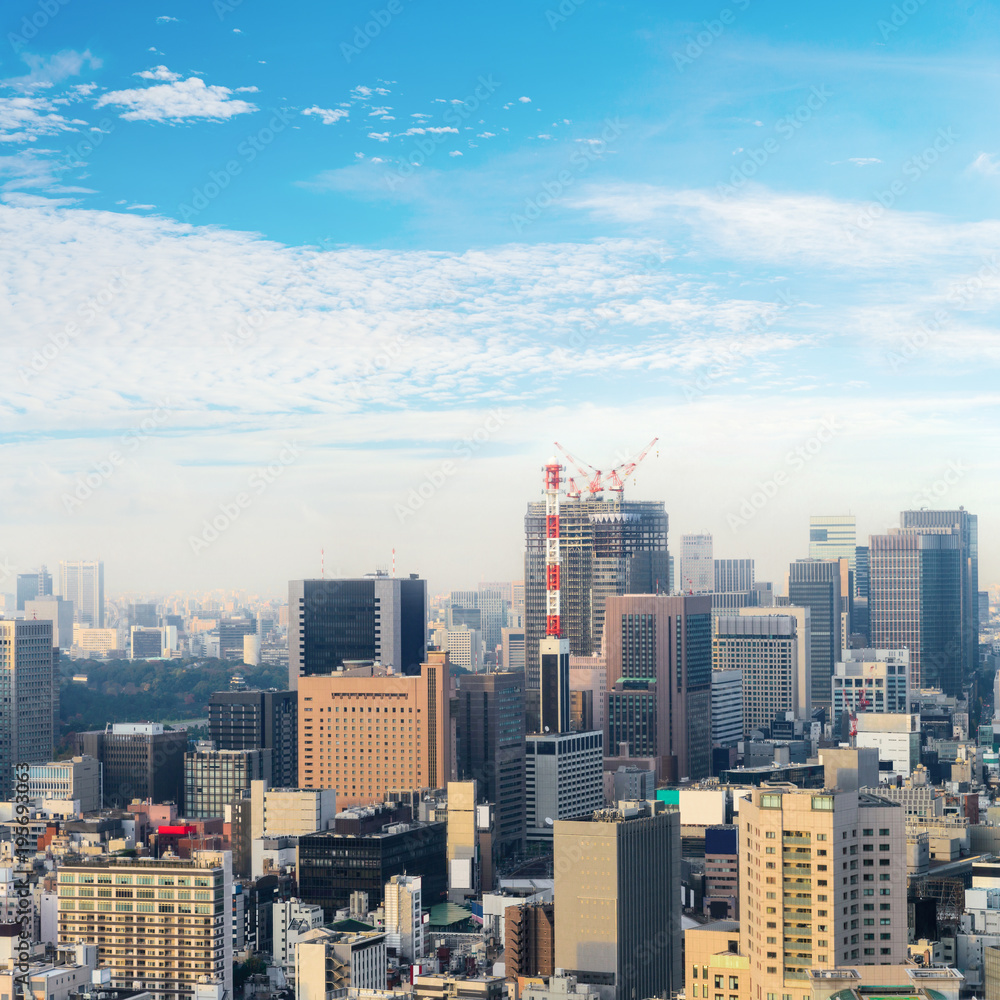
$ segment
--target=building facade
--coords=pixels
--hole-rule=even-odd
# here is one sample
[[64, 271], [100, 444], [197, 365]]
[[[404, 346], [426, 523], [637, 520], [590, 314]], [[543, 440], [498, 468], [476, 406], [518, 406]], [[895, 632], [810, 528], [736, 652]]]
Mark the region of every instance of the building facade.
[[755, 581], [755, 567], [753, 558], [744, 558], [740, 559], [714, 559], [714, 592], [719, 593], [748, 592], [753, 590]]
[[680, 573], [679, 590], [685, 594], [704, 594], [711, 593], [715, 586], [715, 562], [713, 556], [713, 539], [711, 534], [683, 534], [681, 540]]
[[47, 570], [46, 566], [42, 565], [38, 571], [16, 575], [16, 610], [21, 611], [25, 610], [25, 602], [37, 598], [52, 595], [53, 591], [52, 576]]
[[192, 819], [205, 819], [225, 816], [227, 807], [256, 781], [270, 781], [270, 752], [266, 750], [197, 750], [184, 754], [184, 785], [183, 816]]
[[711, 691], [712, 695], [712, 744], [732, 746], [744, 739], [744, 677], [742, 668], [728, 668], [714, 667], [712, 673]]
[[526, 740], [526, 824], [528, 841], [551, 841], [554, 821], [586, 815], [603, 805], [603, 734], [599, 732], [556, 734], [529, 734]]
[[833, 721], [838, 720], [844, 712], [907, 713], [909, 709], [909, 652], [905, 649], [887, 650], [869, 649], [845, 649], [842, 661], [836, 663], [833, 681]]
[[272, 787], [295, 787], [298, 780], [298, 697], [296, 691], [254, 690], [213, 692], [209, 702], [209, 736], [219, 749], [231, 750], [271, 749]]
[[60, 561], [60, 594], [63, 599], [72, 602], [74, 609], [74, 622], [89, 627], [103, 628], [105, 623], [104, 580], [104, 568], [102, 561]]
[[845, 558], [829, 560], [809, 559], [795, 561], [790, 565], [789, 580], [789, 601], [792, 605], [810, 608], [810, 679], [811, 707], [830, 710], [832, 699], [832, 678], [834, 665], [842, 656], [842, 612], [847, 610], [847, 592], [844, 588], [848, 580], [849, 564]]
[[43, 763], [29, 766], [28, 795], [33, 798], [79, 801], [81, 813], [96, 812], [102, 808], [101, 793], [101, 763], [90, 756], [76, 756], [66, 760]]

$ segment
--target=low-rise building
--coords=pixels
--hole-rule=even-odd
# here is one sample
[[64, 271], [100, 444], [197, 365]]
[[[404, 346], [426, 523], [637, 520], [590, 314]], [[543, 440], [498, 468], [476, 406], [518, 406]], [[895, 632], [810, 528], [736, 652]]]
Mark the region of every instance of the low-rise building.
[[321, 926], [306, 933], [297, 943], [295, 949], [295, 1000], [324, 1000], [337, 995], [336, 991], [347, 989], [385, 990], [387, 980], [387, 962], [385, 934], [374, 931], [352, 933], [335, 931]]

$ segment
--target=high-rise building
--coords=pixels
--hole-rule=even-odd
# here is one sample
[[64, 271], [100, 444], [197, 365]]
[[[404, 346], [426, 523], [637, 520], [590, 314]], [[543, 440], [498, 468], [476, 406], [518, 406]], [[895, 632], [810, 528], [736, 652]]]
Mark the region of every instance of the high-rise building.
[[535, 902], [506, 907], [504, 911], [505, 975], [511, 980], [521, 977], [549, 977], [555, 974], [555, 905], [550, 902]]
[[481, 795], [496, 805], [496, 830], [498, 854], [523, 850], [525, 845], [525, 761], [524, 672], [516, 671], [461, 676], [457, 699], [457, 769], [460, 780], [477, 781]]
[[101, 761], [103, 776], [104, 807], [125, 808], [134, 798], [150, 799], [155, 803], [181, 803], [184, 784], [184, 757], [188, 744], [188, 732], [184, 729], [171, 730], [158, 723], [125, 723], [112, 725], [110, 732], [101, 730], [77, 733], [75, 743], [75, 753], [89, 755]]
[[295, 787], [298, 781], [297, 755], [298, 751], [297, 721], [298, 717], [298, 697], [296, 691], [250, 690], [213, 692], [209, 702], [209, 736], [219, 749], [230, 750], [271, 749], [271, 784], [275, 787]]
[[630, 595], [608, 598], [605, 625], [607, 672], [606, 745], [611, 750], [626, 742], [631, 757], [660, 757], [660, 777], [669, 781], [707, 777], [711, 772], [711, 700], [712, 652], [711, 598], [706, 595]]
[[387, 791], [443, 787], [451, 775], [450, 677], [447, 653], [431, 651], [418, 676], [391, 674], [383, 667], [362, 667], [324, 676], [299, 677], [299, 788], [335, 788], [343, 806], [384, 802]]
[[847, 558], [850, 571], [855, 571], [856, 561], [856, 515], [844, 515], [810, 516], [809, 549], [809, 559], [824, 560]]
[[978, 665], [979, 602], [978, 561], [978, 516], [960, 508], [956, 510], [933, 511], [929, 510], [909, 510], [901, 512], [900, 524], [903, 530], [912, 530], [922, 532], [958, 532], [961, 570], [962, 666], [962, 679], [968, 678]]
[[60, 597], [48, 595], [24, 601], [25, 618], [29, 620], [48, 620], [53, 622], [53, 643], [57, 648], [68, 651], [73, 646], [74, 610], [72, 603]]
[[232, 870], [228, 852], [196, 851], [191, 859], [107, 857], [59, 865], [58, 876], [58, 935], [61, 945], [84, 941], [97, 946], [99, 968], [110, 970], [111, 987], [128, 990], [145, 989], [157, 1000], [191, 1000], [200, 981], [217, 982], [230, 997], [233, 989]]
[[18, 574], [16, 581], [16, 610], [21, 611], [25, 610], [25, 602], [41, 597], [51, 596], [53, 592], [52, 577], [43, 564], [36, 572]]
[[159, 659], [165, 656], [163, 631], [158, 627], [149, 628], [138, 626], [131, 626], [129, 638], [129, 659]]
[[810, 608], [810, 641], [811, 701], [812, 709], [820, 708], [831, 709], [831, 681], [834, 665], [842, 656], [842, 611], [847, 610], [846, 591], [842, 585], [847, 583], [848, 562], [845, 557], [830, 560], [800, 559], [790, 564], [789, 583], [789, 601], [792, 605]]
[[750, 558], [740, 559], [714, 559], [714, 592], [721, 593], [726, 593], [752, 591], [755, 583], [754, 568], [754, 560]]
[[0, 776], [0, 797], [9, 801], [12, 797], [14, 766], [20, 764], [46, 763], [53, 756], [55, 723], [58, 710], [58, 657], [53, 645], [53, 625], [52, 621], [0, 619]]
[[714, 668], [712, 672], [711, 690], [712, 696], [712, 743], [726, 746], [734, 746], [744, 739], [744, 677], [742, 668]]
[[545, 733], [562, 733], [570, 730], [571, 691], [569, 662], [570, 658], [569, 643], [566, 639], [547, 636], [539, 643], [539, 664], [538, 668], [539, 686], [538, 704], [539, 720], [537, 731]]
[[681, 536], [680, 575], [680, 592], [686, 594], [703, 594], [712, 592], [715, 586], [715, 566], [713, 556], [713, 539], [711, 534], [685, 534]]
[[[570, 656], [570, 680], [571, 696], [584, 695], [592, 713], [592, 728], [603, 732], [605, 728], [605, 715], [607, 703], [607, 661], [604, 655], [579, 656]], [[578, 727], [574, 724], [573, 728], [589, 728], [585, 726]]]
[[[668, 518], [662, 502], [625, 500], [564, 500], [559, 505], [561, 622], [563, 636], [568, 640], [570, 655], [589, 655], [600, 652], [604, 626], [605, 598], [622, 594], [653, 594], [670, 590], [667, 544]], [[539, 646], [546, 633], [546, 503], [529, 502], [525, 519], [526, 539], [525, 570], [525, 652], [528, 691], [539, 690]]]
[[157, 627], [160, 623], [156, 605], [147, 603], [130, 604], [128, 619], [130, 625], [151, 628]]
[[219, 639], [219, 658], [240, 663], [244, 662], [244, 640], [246, 636], [253, 636], [257, 634], [257, 623], [255, 618], [230, 618], [220, 620], [218, 625]]
[[533, 841], [551, 841], [554, 821], [585, 815], [602, 806], [604, 801], [603, 778], [603, 734], [599, 732], [570, 733], [529, 734], [526, 739], [526, 815], [527, 839]]
[[252, 780], [248, 789], [250, 806], [248, 837], [253, 840], [265, 837], [296, 837], [330, 828], [336, 816], [336, 791], [332, 789], [271, 788], [266, 780]]
[[882, 649], [905, 649], [909, 651], [910, 689], [939, 688], [947, 695], [960, 696], [963, 685], [963, 656], [966, 652], [962, 628], [962, 559], [961, 540], [958, 532], [936, 533], [895, 529], [884, 535], [873, 535], [870, 539], [870, 594], [869, 603], [871, 647]]
[[289, 688], [297, 689], [299, 677], [329, 675], [343, 666], [360, 662], [377, 663], [405, 675], [419, 675], [426, 651], [426, 582], [412, 573], [409, 578], [396, 578], [380, 573], [359, 578], [327, 580], [299, 580], [289, 582]]
[[256, 781], [270, 781], [271, 751], [257, 749], [253, 750], [197, 750], [184, 754], [184, 793], [183, 816], [192, 819], [224, 817], [227, 807]]
[[422, 903], [422, 877], [396, 874], [391, 876], [385, 886], [384, 897], [385, 926], [387, 947], [398, 956], [411, 963], [418, 962], [424, 956], [424, 943]]
[[833, 680], [833, 720], [836, 724], [843, 712], [905, 713], [909, 711], [909, 655], [907, 650], [869, 649], [845, 650], [841, 661], [836, 664]]
[[479, 673], [483, 666], [483, 642], [480, 631], [463, 626], [458, 628], [434, 630], [432, 638], [433, 644], [436, 648], [449, 654], [449, 659], [452, 664], [472, 673]]
[[682, 986], [680, 839], [679, 813], [656, 801], [621, 803], [617, 809], [598, 810], [589, 817], [554, 823], [555, 966], [582, 983], [596, 988], [603, 997], [615, 1000], [673, 995]]
[[510, 626], [524, 628], [526, 615], [525, 602], [525, 584], [523, 580], [511, 582], [511, 595]]
[[523, 672], [526, 668], [525, 661], [525, 634], [523, 626], [505, 628], [501, 630], [501, 641], [502, 645], [500, 663], [501, 668], [506, 671], [519, 670]]
[[60, 561], [60, 593], [63, 599], [73, 602], [75, 622], [88, 627], [104, 628], [105, 624], [104, 579], [104, 568], [102, 561]]
[[[758, 730], [768, 733], [776, 715], [792, 712], [796, 718], [809, 719], [808, 704], [802, 687], [805, 679], [799, 661], [800, 645], [796, 617], [780, 614], [741, 616], [722, 615], [716, 619], [713, 652], [714, 661], [713, 686], [715, 677], [737, 670], [743, 675], [741, 684], [743, 736]], [[777, 612], [785, 609], [774, 608], [768, 610]]]
[[740, 873], [739, 889], [741, 953], [749, 959], [752, 983], [751, 995], [808, 993], [812, 970], [848, 965], [899, 965], [907, 958], [907, 887], [905, 814], [900, 805], [875, 795], [835, 789], [815, 791], [781, 787], [754, 789], [743, 797], [739, 809]]

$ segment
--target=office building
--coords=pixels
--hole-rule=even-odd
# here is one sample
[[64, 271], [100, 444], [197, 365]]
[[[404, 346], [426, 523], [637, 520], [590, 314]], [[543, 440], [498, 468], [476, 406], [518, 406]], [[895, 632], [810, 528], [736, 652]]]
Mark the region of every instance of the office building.
[[74, 609], [75, 622], [88, 627], [104, 628], [105, 624], [104, 581], [104, 568], [102, 561], [60, 561], [60, 593], [63, 599], [72, 602]]
[[910, 689], [939, 688], [947, 695], [957, 696], [962, 693], [963, 680], [962, 563], [961, 537], [956, 529], [941, 534], [897, 529], [870, 538], [870, 587], [869, 610], [871, 645], [879, 649], [905, 649], [909, 651]]
[[705, 858], [703, 891], [703, 912], [712, 919], [739, 919], [739, 878], [738, 831], [735, 826], [716, 825], [706, 827], [704, 844]]
[[[809, 715], [804, 694], [800, 687], [804, 676], [798, 658], [800, 647], [796, 618], [790, 615], [770, 614], [766, 615], [724, 615], [716, 619], [713, 648], [714, 666], [713, 677], [738, 669], [742, 676], [742, 704], [743, 736], [758, 731], [768, 733], [775, 716], [791, 712], [799, 719], [808, 719]], [[767, 610], [780, 611], [785, 609], [773, 608]]]
[[414, 876], [400, 874], [391, 876], [385, 886], [383, 907], [385, 916], [386, 945], [391, 954], [410, 963], [418, 962], [424, 957], [424, 935], [422, 889], [422, 878], [418, 875]]
[[74, 610], [72, 603], [60, 597], [49, 595], [24, 601], [25, 620], [47, 620], [53, 622], [53, 644], [60, 649], [68, 651], [73, 646]]
[[[662, 502], [623, 500], [566, 500], [560, 503], [560, 581], [562, 629], [572, 655], [590, 655], [601, 651], [606, 597], [624, 594], [653, 594], [670, 590], [667, 544], [668, 518]], [[525, 572], [525, 651], [528, 691], [539, 689], [539, 645], [546, 634], [546, 502], [529, 502], [525, 519], [526, 539]]]
[[298, 780], [298, 696], [296, 691], [251, 690], [213, 692], [209, 701], [209, 736], [218, 748], [224, 750], [267, 749], [271, 751], [271, 787], [296, 787]]
[[539, 680], [537, 732], [550, 733], [563, 733], [570, 730], [571, 689], [569, 664], [570, 658], [568, 639], [546, 636], [539, 644], [538, 676]]
[[77, 733], [75, 743], [75, 754], [95, 757], [102, 764], [104, 807], [124, 808], [134, 799], [150, 799], [155, 803], [181, 803], [184, 785], [184, 756], [189, 741], [186, 729], [171, 730], [158, 723], [125, 723], [112, 725], [110, 729]]
[[270, 787], [266, 780], [251, 780], [249, 787], [249, 796], [251, 805], [250, 836], [254, 840], [264, 837], [295, 837], [330, 828], [334, 821], [337, 809], [337, 798], [335, 789], [301, 789], [282, 787]]
[[686, 594], [704, 594], [711, 593], [715, 586], [715, 565], [713, 557], [713, 537], [709, 534], [686, 534], [681, 536], [680, 575], [680, 592]]
[[160, 622], [156, 605], [147, 603], [130, 604], [128, 614], [128, 622], [130, 626], [138, 626], [150, 628], [159, 626]]
[[902, 712], [884, 713], [864, 712], [857, 715], [856, 724], [857, 732], [853, 740], [857, 748], [872, 748], [878, 751], [880, 778], [891, 780], [898, 776], [908, 779], [913, 771], [920, 763], [920, 715]]
[[682, 987], [680, 923], [680, 813], [668, 810], [665, 802], [622, 803], [616, 810], [601, 810], [586, 818], [556, 822], [554, 831], [555, 915], [555, 966], [581, 983], [592, 986], [606, 1000], [624, 1000], [670, 995]]
[[307, 904], [296, 898], [280, 900], [271, 904], [272, 918], [272, 944], [271, 953], [275, 963], [291, 977], [295, 977], [295, 959], [296, 945], [310, 931], [323, 925], [325, 921], [322, 907], [312, 904]]
[[631, 757], [659, 759], [660, 778], [669, 781], [707, 777], [711, 772], [711, 698], [712, 650], [711, 600], [709, 596], [628, 595], [608, 598], [606, 613], [607, 699], [605, 741], [609, 750], [627, 742]]
[[391, 674], [383, 667], [360, 667], [325, 676], [304, 676], [298, 679], [299, 715], [299, 788], [336, 788], [341, 806], [383, 802], [388, 791], [441, 787], [451, 776], [450, 680], [447, 654], [431, 651], [418, 676]]
[[[744, 739], [744, 685], [742, 668], [713, 668], [711, 683], [712, 709], [712, 743], [731, 747]], [[714, 645], [718, 648], [718, 639]]]
[[352, 892], [360, 891], [368, 893], [369, 906], [374, 909], [382, 904], [385, 887], [392, 876], [420, 872], [423, 906], [429, 908], [445, 900], [447, 893], [446, 824], [396, 821], [364, 833], [327, 830], [299, 838], [297, 874], [300, 899], [322, 906], [327, 920], [333, 920], [338, 909], [347, 908]]
[[233, 981], [232, 912], [231, 907], [232, 875], [227, 852], [197, 851], [192, 859], [104, 858], [60, 865], [58, 873], [58, 938], [63, 945], [80, 941], [97, 945], [99, 967], [110, 970], [111, 987], [148, 990], [156, 1000], [191, 1000], [199, 981], [216, 981], [232, 997]]
[[479, 673], [483, 668], [483, 643], [481, 633], [477, 630], [462, 626], [461, 628], [437, 629], [433, 632], [432, 641], [436, 648], [449, 654], [449, 660], [453, 665], [471, 673]]
[[811, 708], [831, 709], [833, 665], [842, 657], [842, 612], [847, 609], [848, 560], [843, 559], [823, 560], [811, 559], [797, 560], [790, 565], [789, 582], [789, 601], [792, 605], [810, 608], [810, 673]]
[[846, 557], [850, 571], [855, 571], [856, 559], [856, 518], [853, 514], [827, 516], [811, 516], [809, 524], [809, 558], [815, 560], [835, 560]]
[[25, 601], [34, 600], [41, 597], [51, 596], [53, 592], [51, 575], [43, 564], [37, 572], [18, 574], [16, 580], [16, 610], [21, 611], [25, 610]]
[[376, 931], [339, 931], [324, 927], [308, 931], [298, 943], [295, 950], [295, 1000], [326, 1000], [347, 995], [347, 991], [359, 991], [353, 995], [364, 995], [364, 991], [385, 991], [387, 979], [387, 961], [386, 934]]
[[501, 672], [461, 676], [457, 699], [457, 769], [460, 780], [477, 782], [480, 793], [487, 801], [495, 803], [497, 847], [499, 855], [525, 848], [525, 680], [523, 671]]
[[88, 628], [75, 623], [73, 627], [72, 655], [90, 658], [95, 657], [105, 657], [118, 650], [118, 630], [114, 628]]
[[164, 632], [158, 627], [151, 627], [131, 626], [130, 634], [129, 659], [157, 659], [164, 658], [168, 653]]
[[227, 807], [256, 781], [270, 781], [270, 751], [259, 750], [195, 750], [184, 755], [184, 786], [183, 815], [190, 819], [204, 819], [224, 816]]
[[551, 902], [537, 902], [507, 907], [504, 911], [505, 975], [508, 980], [514, 980], [520, 977], [550, 977], [555, 975], [555, 905]]
[[70, 759], [30, 765], [28, 771], [28, 797], [79, 802], [79, 811], [83, 813], [96, 812], [102, 808], [101, 795], [101, 772], [99, 760], [88, 756], [75, 756]]
[[525, 600], [525, 584], [523, 580], [511, 582], [511, 593], [510, 622], [511, 627], [517, 627], [524, 628], [526, 615]]
[[327, 580], [299, 580], [289, 582], [289, 688], [297, 689], [299, 677], [329, 675], [347, 664], [376, 663], [405, 675], [419, 675], [422, 663], [426, 661], [426, 582], [412, 573], [409, 578], [397, 578], [379, 573], [359, 578]]
[[907, 958], [906, 835], [904, 810], [895, 803], [872, 794], [834, 789], [815, 791], [774, 787], [754, 790], [743, 796], [739, 809], [740, 853], [740, 952], [749, 959], [753, 992], [800, 993], [809, 989], [810, 971], [845, 965], [899, 965]]
[[591, 725], [578, 727], [574, 724], [572, 728], [605, 730], [605, 715], [607, 700], [607, 661], [605, 656], [596, 654], [589, 656], [569, 656], [571, 699], [578, 694], [586, 695], [591, 709], [592, 719]]
[[523, 626], [505, 628], [501, 630], [501, 651], [500, 666], [504, 671], [525, 670], [525, 635]]
[[53, 625], [52, 621], [0, 619], [0, 702], [4, 706], [0, 716], [0, 799], [9, 800], [12, 796], [14, 765], [22, 763], [43, 763], [51, 759], [53, 753], [56, 717], [58, 712], [58, 658], [53, 646]]
[[509, 620], [512, 595], [512, 585], [508, 582], [480, 583], [478, 587], [478, 606], [481, 612], [481, 628], [487, 651], [492, 655], [501, 643], [501, 630], [511, 624]]
[[754, 570], [754, 560], [750, 558], [741, 559], [714, 559], [714, 593], [728, 593], [752, 591], [755, 583]]
[[[685, 997], [700, 998], [723, 996], [743, 1000], [752, 996], [749, 962], [739, 949], [740, 925], [736, 920], [720, 919], [686, 929], [684, 936], [686, 987]], [[811, 994], [807, 987], [795, 1000], [811, 1000]]]
[[529, 734], [526, 739], [526, 823], [528, 840], [551, 841], [554, 821], [579, 817], [601, 807], [604, 801], [603, 780], [603, 734], [599, 732], [556, 734]]
[[[484, 868], [492, 874], [492, 857], [484, 858], [480, 842], [480, 826], [489, 827], [490, 805], [481, 803], [476, 781], [467, 781], [450, 781], [447, 786], [447, 845], [449, 902], [462, 903], [467, 899], [479, 895], [483, 886], [482, 873]], [[483, 845], [492, 854], [492, 846], [487, 836], [487, 844]], [[492, 889], [492, 879], [484, 885], [487, 890]], [[480, 818], [480, 810], [483, 810], [483, 823]]]
[[855, 649], [844, 651], [843, 659], [836, 664], [833, 680], [833, 722], [839, 720], [844, 712], [855, 714], [861, 712], [888, 713], [909, 711], [909, 655], [907, 650]]
[[239, 663], [244, 662], [244, 639], [248, 636], [255, 636], [257, 632], [257, 624], [256, 619], [252, 618], [237, 617], [220, 620], [218, 625], [219, 645], [219, 658]]

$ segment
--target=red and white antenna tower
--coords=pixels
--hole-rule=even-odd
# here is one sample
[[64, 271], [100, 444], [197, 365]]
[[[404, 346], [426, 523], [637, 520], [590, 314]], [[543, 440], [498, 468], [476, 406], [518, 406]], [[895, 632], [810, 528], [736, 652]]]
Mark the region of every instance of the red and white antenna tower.
[[543, 469], [546, 501], [546, 541], [545, 554], [546, 576], [546, 637], [558, 638], [562, 637], [560, 601], [560, 538], [559, 493], [561, 482], [561, 474], [565, 467], [560, 465], [557, 458], [553, 456]]

